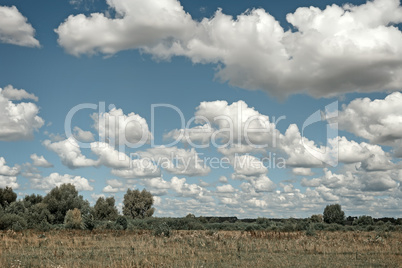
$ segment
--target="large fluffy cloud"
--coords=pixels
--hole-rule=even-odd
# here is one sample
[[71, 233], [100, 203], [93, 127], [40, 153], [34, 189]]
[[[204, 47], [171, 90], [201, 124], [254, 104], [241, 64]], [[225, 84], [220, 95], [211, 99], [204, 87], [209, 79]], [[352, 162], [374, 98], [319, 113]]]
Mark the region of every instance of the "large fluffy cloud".
[[248, 89], [262, 89], [278, 96], [284, 96], [294, 93], [305, 92], [317, 97], [335, 95], [346, 92], [370, 92], [385, 89], [400, 90], [402, 67], [402, 33], [395, 25], [402, 22], [402, 8], [398, 0], [374, 0], [358, 6], [348, 5], [341, 6], [335, 5], [328, 6], [323, 10], [313, 7], [302, 7], [286, 16], [287, 22], [294, 26], [292, 30], [285, 31], [274, 17], [262, 9], [250, 10], [234, 18], [218, 10], [212, 18], [205, 18], [200, 21], [194, 21], [177, 0], [109, 0], [108, 5], [117, 12], [114, 18], [101, 13], [71, 15], [56, 30], [59, 36], [58, 43], [73, 55], [101, 53], [110, 54], [129, 49], [139, 49], [160, 58], [169, 58], [173, 56], [186, 56], [196, 63], [221, 63], [217, 76], [233, 85]]
[[343, 107], [339, 114], [339, 128], [345, 130], [368, 140], [372, 143], [376, 144], [392, 146], [393, 150], [394, 156], [401, 158], [402, 156], [402, 111], [400, 108], [402, 105], [402, 92], [395, 92], [382, 99], [376, 99], [372, 100], [368, 98], [358, 98]]
[[[136, 147], [140, 147], [151, 140], [152, 136], [149, 130], [146, 120], [140, 116], [134, 113], [124, 114], [122, 109], [113, 108], [108, 112], [92, 115], [92, 119], [94, 120], [94, 127], [98, 132], [101, 139], [110, 143], [119, 144], [123, 146]], [[80, 133], [79, 129], [75, 128], [79, 134]], [[89, 136], [88, 132], [85, 136]]]
[[87, 167], [94, 166], [98, 165], [98, 161], [91, 159], [87, 158], [86, 156], [82, 154], [81, 150], [76, 140], [70, 137], [70, 138], [57, 142], [53, 142], [53, 144], [50, 140], [46, 140], [42, 143], [47, 149], [56, 153], [60, 158], [63, 164], [72, 169], [77, 168]]
[[357, 193], [370, 192], [382, 192], [397, 188], [401, 179], [401, 175], [399, 171], [389, 170], [391, 171], [375, 171], [373, 172], [357, 171], [352, 172], [348, 171], [338, 174], [324, 168], [324, 175], [321, 177], [309, 180], [305, 179], [302, 180], [302, 185], [308, 187], [316, 187], [320, 189], [328, 189], [325, 191], [338, 196], [346, 196], [351, 194], [351, 192]]
[[37, 100], [36, 96], [28, 93], [24, 90], [15, 89], [11, 86], [8, 86], [3, 89], [0, 88], [0, 141], [11, 141], [31, 139], [33, 138], [33, 133], [44, 125], [44, 120], [38, 116], [39, 111], [39, 107], [35, 104], [31, 102], [15, 102], [16, 100], [29, 99]]
[[331, 153], [318, 158], [311, 154], [311, 150], [316, 151], [326, 151], [331, 152], [324, 146], [319, 146], [312, 141], [302, 136], [296, 124], [291, 124], [283, 135], [275, 126], [282, 120], [278, 119], [273, 123], [268, 116], [262, 114], [253, 108], [248, 106], [244, 101], [238, 101], [231, 104], [225, 101], [213, 101], [211, 102], [203, 102], [197, 107], [194, 119], [194, 122], [201, 125], [188, 129], [173, 130], [165, 136], [184, 143], [188, 143], [196, 147], [201, 146], [213, 146], [218, 147], [219, 152], [230, 158], [240, 155], [252, 153], [264, 153], [269, 152], [278, 154], [275, 165], [285, 167], [286, 165], [296, 167], [319, 167], [324, 165], [323, 161], [330, 163]]
[[43, 178], [42, 177], [38, 178], [32, 178], [31, 181], [33, 189], [50, 190], [55, 187], [64, 184], [70, 183], [74, 185], [78, 191], [91, 191], [94, 189], [93, 188], [89, 183], [87, 179], [80, 176], [75, 176], [67, 174], [63, 175], [62, 175], [58, 173], [53, 173], [48, 176]]
[[13, 176], [6, 176], [0, 175], [0, 188], [10, 187], [14, 189], [18, 189], [19, 188], [19, 184], [17, 182], [17, 177]]
[[205, 163], [203, 158], [199, 156], [197, 152], [193, 148], [189, 150], [182, 149], [175, 147], [167, 147], [161, 146], [152, 148], [151, 148], [144, 152], [139, 152], [139, 159], [142, 161], [146, 160], [152, 163], [155, 163], [162, 168], [168, 172], [177, 175], [200, 176], [204, 176], [208, 174], [212, 169]]
[[56, 31], [59, 35], [59, 43], [70, 53], [77, 56], [83, 53], [93, 54], [99, 51], [106, 54], [112, 54], [124, 49], [139, 48], [145, 46], [158, 44], [160, 41], [172, 37], [184, 37], [190, 35], [192, 27], [190, 26], [195, 24], [187, 13], [183, 9], [179, 2], [175, 0], [128, 1], [114, 0], [106, 1], [116, 12], [116, 18], [112, 18], [100, 13], [94, 13], [87, 17], [82, 14], [69, 16], [65, 23], [61, 24]]
[[21, 14], [15, 6], [8, 7], [6, 6], [0, 6], [0, 42], [13, 44], [22, 46], [35, 47], [39, 47], [40, 45], [38, 40], [34, 38], [35, 31], [33, 27], [28, 23], [26, 18]]
[[220, 152], [226, 155], [233, 155], [236, 153], [245, 153], [253, 151], [258, 151], [259, 147], [264, 149], [275, 147], [280, 133], [275, 129], [275, 124], [271, 122], [269, 117], [260, 113], [253, 108], [248, 106], [245, 102], [240, 100], [231, 104], [225, 101], [201, 102], [196, 109], [194, 120], [195, 123], [201, 125], [188, 129], [173, 130], [164, 137], [172, 138], [197, 147], [202, 147], [206, 145], [212, 145], [219, 148]]
[[368, 98], [359, 98], [354, 100], [347, 105], [345, 105], [339, 115], [339, 127], [358, 136], [366, 139], [373, 143], [377, 143], [387, 145], [399, 145], [402, 140], [402, 93], [398, 92], [394, 92], [383, 99], [378, 99], [372, 100]]

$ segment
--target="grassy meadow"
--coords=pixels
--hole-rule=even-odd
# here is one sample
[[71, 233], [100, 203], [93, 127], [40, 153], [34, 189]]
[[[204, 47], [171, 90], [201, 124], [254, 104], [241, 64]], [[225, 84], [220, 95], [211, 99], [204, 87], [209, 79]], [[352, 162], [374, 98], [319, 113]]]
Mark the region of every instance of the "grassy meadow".
[[33, 230], [25, 230], [21, 232], [9, 231], [1, 231], [0, 250], [0, 267], [231, 267], [235, 266], [242, 267], [400, 267], [402, 263], [402, 232], [388, 232], [384, 233], [361, 231], [318, 231], [313, 235], [309, 235], [305, 232], [255, 231], [214, 231], [210, 230], [192, 231], [171, 231], [170, 236], [157, 236], [152, 231], [104, 230], [52, 230], [48, 232], [41, 232]]

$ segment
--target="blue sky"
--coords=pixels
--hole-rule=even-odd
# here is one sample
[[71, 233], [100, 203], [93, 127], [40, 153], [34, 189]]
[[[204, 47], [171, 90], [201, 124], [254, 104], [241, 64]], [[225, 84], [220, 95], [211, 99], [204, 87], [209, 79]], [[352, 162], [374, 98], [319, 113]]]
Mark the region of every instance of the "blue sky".
[[[402, 167], [399, 162], [402, 154], [402, 95], [399, 91], [402, 80], [402, 33], [398, 27], [402, 20], [402, 8], [399, 1], [390, 0], [362, 1], [242, 1], [112, 0], [43, 1], [39, 4], [31, 1], [0, 1], [0, 170], [0, 187], [12, 186], [20, 197], [32, 193], [45, 193], [61, 183], [73, 183], [89, 201], [95, 202], [97, 197], [115, 195], [119, 208], [126, 188], [145, 188], [155, 194], [156, 216], [213, 215], [234, 215], [240, 217], [305, 217], [322, 212], [326, 204], [341, 203], [347, 215], [400, 216]], [[82, 109], [72, 119], [73, 137], [66, 137], [65, 126], [66, 116], [73, 107], [87, 103], [98, 105], [105, 102], [105, 114], [93, 109]], [[172, 156], [189, 160], [197, 153], [205, 165], [182, 168], [171, 161], [168, 166], [156, 165]], [[253, 144], [247, 142], [244, 132], [239, 137], [236, 130], [244, 131], [248, 119], [254, 116], [251, 127], [271, 126], [267, 133], [249, 134]], [[147, 135], [148, 142], [138, 148], [118, 147], [122, 133], [133, 142], [138, 142], [138, 132]], [[337, 105], [336, 132], [327, 132], [327, 126], [331, 121], [325, 119], [325, 107], [330, 104]], [[128, 160], [130, 152], [155, 162], [153, 171], [131, 165], [138, 162]], [[103, 130], [96, 126], [98, 118], [123, 120], [118, 129], [111, 124]], [[182, 126], [177, 112], [170, 108], [158, 108], [152, 117], [153, 104], [168, 104], [180, 110], [188, 126]], [[192, 146], [182, 139], [172, 146], [163, 147], [175, 140], [181, 132], [195, 143], [206, 147]], [[224, 120], [214, 120], [223, 116], [235, 123], [240, 116], [244, 121], [228, 132]], [[317, 111], [323, 119], [303, 129], [306, 120]], [[92, 148], [78, 148], [73, 139], [87, 142]], [[215, 167], [211, 159], [229, 162], [228, 166]], [[210, 126], [204, 121], [190, 121], [195, 115], [210, 120]], [[213, 146], [213, 136], [221, 144], [228, 145], [224, 149]], [[245, 159], [254, 162], [239, 167], [236, 161]], [[283, 162], [283, 166], [267, 166], [274, 161]], [[201, 126], [209, 131], [196, 133]], [[124, 125], [125, 120], [132, 120], [133, 125]], [[255, 142], [266, 147], [257, 149]], [[311, 150], [322, 152], [312, 156]]]

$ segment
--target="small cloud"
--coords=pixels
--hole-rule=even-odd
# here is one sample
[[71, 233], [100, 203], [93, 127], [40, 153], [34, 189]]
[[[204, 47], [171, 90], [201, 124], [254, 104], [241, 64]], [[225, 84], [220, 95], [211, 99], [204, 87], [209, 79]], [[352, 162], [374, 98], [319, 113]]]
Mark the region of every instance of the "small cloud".
[[32, 154], [30, 157], [33, 162], [33, 164], [34, 166], [48, 168], [53, 167], [53, 164], [52, 164], [45, 159], [44, 156], [39, 156], [36, 154]]
[[29, 93], [23, 89], [17, 89], [12, 86], [13, 85], [7, 85], [1, 92], [1, 94], [6, 98], [10, 100], [15, 100], [19, 101], [25, 99], [30, 99], [36, 101], [38, 101], [38, 97], [31, 93]]
[[219, 179], [219, 182], [224, 183], [228, 183], [228, 181], [227, 177], [223, 176], [222, 175]]
[[74, 126], [74, 137], [78, 140], [82, 142], [91, 142], [95, 140], [93, 133], [89, 131], [85, 131], [80, 128], [76, 126], [75, 128]]

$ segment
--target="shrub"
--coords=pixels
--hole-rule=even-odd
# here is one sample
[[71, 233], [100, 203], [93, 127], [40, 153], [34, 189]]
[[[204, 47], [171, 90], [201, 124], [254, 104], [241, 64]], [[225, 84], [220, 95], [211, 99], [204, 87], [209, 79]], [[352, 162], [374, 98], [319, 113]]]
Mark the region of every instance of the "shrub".
[[89, 214], [90, 215], [84, 215], [83, 217], [83, 221], [85, 228], [85, 229], [89, 230], [93, 230], [95, 227], [95, 221], [93, 215]]
[[84, 223], [81, 215], [81, 211], [79, 209], [75, 208], [74, 210], [68, 210], [65, 217], [64, 223], [66, 228], [73, 229], [85, 229]]
[[213, 218], [210, 218], [209, 223], [219, 223], [220, 222], [219, 218], [215, 217], [211, 217]]
[[24, 226], [19, 222], [15, 222], [14, 224], [13, 222], [12, 229], [12, 230], [18, 232], [23, 230], [27, 227], [25, 226]]
[[270, 227], [271, 223], [271, 222], [269, 219], [265, 218], [259, 218], [261, 217], [257, 218], [256, 223], [263, 227], [264, 228], [266, 228]]
[[126, 217], [122, 216], [118, 216], [116, 220], [116, 224], [122, 226], [123, 229], [126, 230], [128, 226], [128, 222]]
[[327, 224], [326, 230], [329, 231], [338, 231], [343, 229], [343, 226], [339, 224], [333, 223], [328, 225]]
[[368, 216], [364, 215], [359, 217], [353, 221], [353, 225], [364, 225], [362, 226], [373, 225], [374, 223], [373, 218], [370, 216]]
[[25, 218], [27, 220], [28, 224], [28, 228], [34, 228], [38, 225], [43, 221], [45, 221], [49, 223], [53, 221], [54, 218], [47, 208], [47, 205], [43, 203], [38, 203], [34, 205], [31, 205], [28, 209], [28, 211]]
[[205, 217], [201, 216], [197, 218], [199, 219], [198, 220], [199, 222], [205, 224], [203, 223], [208, 223], [208, 221]]
[[301, 220], [297, 222], [296, 226], [296, 230], [298, 231], [302, 231], [307, 230], [310, 225], [306, 220]]
[[310, 224], [307, 229], [305, 233], [307, 237], [308, 236], [314, 236], [314, 237], [316, 236], [316, 232], [314, 228], [314, 225], [312, 224]]
[[249, 224], [244, 230], [248, 232], [253, 231], [257, 230], [256, 229], [256, 228], [253, 224]]
[[319, 223], [323, 222], [323, 215], [319, 214], [314, 214], [316, 215], [312, 215], [310, 218], [310, 222], [315, 223]]
[[323, 223], [315, 223], [313, 227], [314, 227], [315, 230], [324, 230], [325, 228], [325, 224]]
[[2, 230], [11, 229], [15, 230], [15, 228], [21, 230], [26, 228], [27, 224], [26, 220], [20, 216], [13, 214], [9, 214], [5, 213], [0, 219], [0, 229]]
[[161, 236], [170, 237], [171, 233], [171, 229], [170, 228], [166, 222], [161, 222], [163, 223], [159, 224], [154, 228], [154, 232], [153, 232], [155, 236]]
[[43, 232], [49, 231], [51, 227], [51, 225], [45, 220], [47, 219], [43, 219], [41, 223], [36, 226], [37, 229]]

